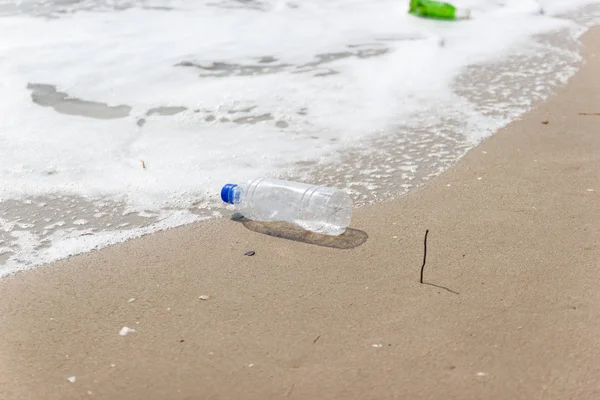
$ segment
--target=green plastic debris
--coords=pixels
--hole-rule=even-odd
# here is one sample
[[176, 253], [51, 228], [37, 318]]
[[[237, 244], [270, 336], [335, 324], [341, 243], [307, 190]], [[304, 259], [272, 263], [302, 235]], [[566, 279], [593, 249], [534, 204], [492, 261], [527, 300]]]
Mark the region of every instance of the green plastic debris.
[[470, 17], [470, 11], [467, 9], [459, 9], [448, 3], [430, 0], [410, 0], [410, 6], [409, 13], [416, 16], [437, 19], [449, 20], [466, 19]]

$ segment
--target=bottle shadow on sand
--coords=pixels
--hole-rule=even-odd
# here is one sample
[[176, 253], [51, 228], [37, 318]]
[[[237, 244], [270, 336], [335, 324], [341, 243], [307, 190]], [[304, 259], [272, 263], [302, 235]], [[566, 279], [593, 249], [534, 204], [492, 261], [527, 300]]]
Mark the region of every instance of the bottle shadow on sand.
[[265, 222], [255, 221], [245, 218], [239, 212], [232, 215], [231, 220], [241, 223], [246, 228], [255, 232], [271, 236], [299, 242], [331, 248], [344, 249], [350, 249], [358, 247], [367, 241], [368, 237], [367, 233], [357, 229], [349, 228], [342, 234], [338, 236], [331, 236], [312, 232], [304, 230], [290, 223], [284, 222]]

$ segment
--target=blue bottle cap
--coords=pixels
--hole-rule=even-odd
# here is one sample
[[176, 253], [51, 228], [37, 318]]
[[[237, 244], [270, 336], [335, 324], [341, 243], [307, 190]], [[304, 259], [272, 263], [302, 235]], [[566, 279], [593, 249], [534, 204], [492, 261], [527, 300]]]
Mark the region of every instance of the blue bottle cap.
[[225, 202], [231, 204], [235, 203], [234, 202], [234, 189], [239, 185], [235, 184], [228, 184], [224, 185], [221, 191], [221, 199]]

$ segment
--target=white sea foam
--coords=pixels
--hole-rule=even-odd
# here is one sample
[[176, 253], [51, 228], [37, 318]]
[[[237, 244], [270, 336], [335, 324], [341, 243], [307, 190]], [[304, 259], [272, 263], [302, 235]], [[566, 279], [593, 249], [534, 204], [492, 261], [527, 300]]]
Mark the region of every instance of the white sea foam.
[[584, 7], [594, 1], [456, 0], [454, 4], [472, 9], [472, 20], [457, 22], [431, 21], [408, 16], [405, 2], [397, 0], [209, 1], [59, 1], [27, 0], [17, 2], [0, 1], [0, 275], [218, 214], [220, 185], [270, 174], [348, 187], [360, 203], [398, 195], [450, 165], [476, 143], [524, 111], [572, 75], [579, 60], [576, 38], [598, 17], [598, 8]]

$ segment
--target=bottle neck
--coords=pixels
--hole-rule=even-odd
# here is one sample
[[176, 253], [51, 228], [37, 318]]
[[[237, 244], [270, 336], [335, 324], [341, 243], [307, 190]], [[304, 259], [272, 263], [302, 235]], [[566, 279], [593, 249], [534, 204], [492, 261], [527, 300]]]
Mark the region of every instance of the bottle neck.
[[470, 19], [470, 15], [471, 13], [470, 9], [464, 8], [456, 8], [455, 13], [455, 19]]

